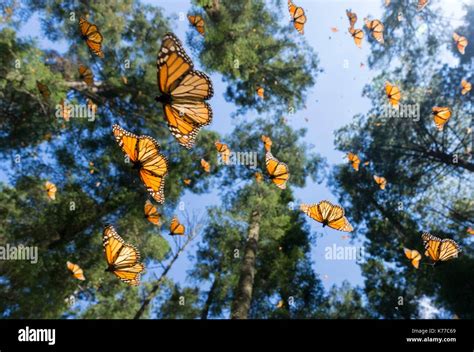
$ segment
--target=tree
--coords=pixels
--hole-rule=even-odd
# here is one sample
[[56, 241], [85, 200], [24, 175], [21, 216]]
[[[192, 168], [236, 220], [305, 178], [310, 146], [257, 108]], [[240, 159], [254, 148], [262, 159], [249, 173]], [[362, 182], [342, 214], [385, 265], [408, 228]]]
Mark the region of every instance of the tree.
[[[460, 82], [472, 69], [472, 64], [463, 59], [458, 66], [444, 64], [439, 57], [433, 57], [432, 52], [441, 50], [445, 38], [442, 31], [429, 32], [423, 40], [405, 41], [409, 38], [419, 37], [414, 26], [409, 24], [401, 33], [391, 32], [393, 43], [407, 42], [402, 46], [391, 46], [387, 53], [375, 50], [372, 60], [380, 63], [391, 59], [395, 53], [401, 57], [402, 64], [385, 69], [363, 92], [372, 100], [372, 108], [365, 116], [356, 116], [354, 123], [339, 130], [336, 135], [336, 146], [340, 151], [356, 153], [364, 163], [369, 161], [356, 172], [347, 165], [334, 167], [331, 187], [337, 192], [350, 217], [358, 226], [358, 234], [367, 237], [370, 258], [362, 267], [365, 278], [365, 292], [376, 315], [387, 318], [403, 317], [412, 318], [420, 315], [417, 305], [424, 296], [429, 297], [433, 303], [464, 318], [472, 317], [471, 294], [472, 286], [469, 272], [473, 261], [466, 230], [472, 223], [472, 213], [468, 210], [473, 193], [470, 179], [474, 170], [472, 159], [471, 132], [472, 100], [461, 95]], [[449, 237], [457, 241], [463, 249], [462, 257], [431, 270], [424, 258], [417, 272], [403, 254], [403, 247], [418, 249], [423, 254], [420, 233], [428, 230], [442, 238]], [[396, 83], [402, 91], [401, 105], [408, 104], [420, 108], [414, 116], [389, 117], [384, 109], [386, 100], [383, 87], [385, 79]], [[449, 106], [453, 111], [452, 117], [441, 132], [435, 130], [431, 110], [435, 106]], [[373, 180], [373, 175], [383, 175], [388, 181], [387, 188], [382, 192]], [[431, 23], [439, 23], [442, 19], [428, 11], [433, 17]], [[394, 309], [400, 299], [406, 303]], [[386, 16], [393, 16], [393, 12], [389, 7]], [[466, 18], [471, 18], [472, 6]]]

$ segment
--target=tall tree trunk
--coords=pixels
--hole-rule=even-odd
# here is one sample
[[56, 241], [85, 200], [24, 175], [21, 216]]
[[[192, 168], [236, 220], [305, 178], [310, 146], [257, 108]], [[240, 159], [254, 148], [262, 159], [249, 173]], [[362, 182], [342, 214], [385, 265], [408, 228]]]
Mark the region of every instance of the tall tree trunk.
[[232, 305], [231, 314], [231, 319], [247, 319], [252, 297], [253, 286], [256, 268], [255, 268], [257, 251], [259, 235], [261, 215], [257, 209], [252, 212], [250, 223], [247, 242], [245, 247], [243, 260], [241, 266], [239, 282], [236, 291], [235, 297]]
[[202, 320], [206, 320], [208, 318], [210, 307], [214, 299], [215, 292], [218, 284], [220, 280], [221, 273], [220, 269], [215, 275], [213, 282], [209, 291], [207, 297], [204, 307], [201, 313], [201, 318]]

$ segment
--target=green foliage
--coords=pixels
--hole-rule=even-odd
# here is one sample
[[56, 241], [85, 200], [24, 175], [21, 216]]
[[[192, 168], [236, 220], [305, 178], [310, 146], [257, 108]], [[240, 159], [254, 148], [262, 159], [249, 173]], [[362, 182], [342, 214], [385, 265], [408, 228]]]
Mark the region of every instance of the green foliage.
[[[236, 104], [241, 115], [250, 109], [255, 109], [259, 112], [267, 111], [286, 113], [303, 108], [307, 89], [314, 85], [317, 72], [318, 60], [316, 55], [303, 39], [295, 40], [298, 35], [293, 28], [282, 26], [278, 21], [281, 15], [279, 11], [273, 11], [263, 0], [247, 1], [220, 0], [204, 5], [206, 34], [203, 40], [196, 32], [188, 40], [197, 49], [202, 63], [207, 70], [221, 73], [227, 85], [226, 99]], [[255, 94], [258, 87], [265, 88], [265, 99], [261, 99]]]

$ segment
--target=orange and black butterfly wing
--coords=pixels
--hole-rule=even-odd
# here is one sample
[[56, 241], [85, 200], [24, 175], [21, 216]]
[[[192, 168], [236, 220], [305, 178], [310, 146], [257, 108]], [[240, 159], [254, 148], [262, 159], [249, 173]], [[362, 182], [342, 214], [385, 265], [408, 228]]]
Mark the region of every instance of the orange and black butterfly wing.
[[110, 225], [105, 228], [103, 235], [103, 245], [106, 259], [108, 266], [108, 271], [112, 272], [124, 282], [134, 286], [139, 284], [140, 280], [140, 275], [145, 269], [144, 265], [140, 263], [140, 253], [134, 246], [125, 243], [122, 238], [118, 235], [113, 226]]
[[288, 0], [288, 9], [290, 13], [295, 29], [301, 34], [305, 33], [304, 32], [304, 26], [307, 20], [303, 8], [295, 6], [291, 0]]
[[201, 127], [210, 124], [212, 120], [212, 110], [208, 103], [204, 101], [211, 98], [213, 94], [212, 82], [208, 76], [202, 72], [193, 70], [193, 63], [185, 51], [179, 39], [170, 32], [164, 36], [158, 56], [157, 64], [158, 72], [158, 85], [162, 96], [157, 98], [157, 101], [163, 102], [164, 116], [170, 131], [181, 145], [189, 149], [193, 147], [198, 133]]
[[102, 45], [103, 37], [96, 25], [92, 24], [86, 20], [81, 16], [79, 23], [80, 30], [82, 38], [85, 40], [87, 45], [92, 52], [99, 57], [103, 59], [104, 55], [101, 49]]
[[91, 70], [87, 67], [82, 65], [80, 65], [78, 70], [81, 78], [88, 86], [93, 85], [94, 81], [93, 78], [93, 74]]
[[139, 136], [138, 153], [137, 157], [141, 167], [139, 171], [140, 178], [147, 188], [147, 190], [156, 201], [163, 204], [165, 199], [164, 194], [164, 190], [165, 178], [168, 172], [168, 162], [166, 157], [158, 151], [160, 147], [157, 141], [151, 137], [147, 136]]
[[281, 189], [286, 189], [286, 184], [289, 179], [290, 175], [288, 167], [286, 164], [278, 160], [268, 151], [266, 154], [266, 165], [267, 171], [272, 181], [275, 185]]

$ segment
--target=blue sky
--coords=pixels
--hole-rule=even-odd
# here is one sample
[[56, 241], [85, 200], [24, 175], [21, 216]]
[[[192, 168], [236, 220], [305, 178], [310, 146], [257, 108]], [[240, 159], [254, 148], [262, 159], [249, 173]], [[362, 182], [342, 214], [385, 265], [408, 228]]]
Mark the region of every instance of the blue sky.
[[[344, 0], [295, 0], [296, 4], [304, 8], [308, 19], [304, 36], [319, 57], [320, 67], [324, 70], [317, 78], [316, 84], [309, 92], [305, 109], [286, 117], [293, 128], [308, 128], [306, 141], [314, 145], [314, 150], [326, 159], [329, 166], [345, 162], [344, 154], [334, 150], [334, 131], [350, 122], [354, 115], [365, 112], [370, 108], [368, 100], [361, 97], [362, 89], [378, 73], [369, 70], [367, 66], [360, 68], [361, 63], [367, 64], [370, 48], [365, 40], [362, 49], [357, 48], [347, 31], [348, 23], [345, 10], [352, 9], [359, 17], [356, 27], [362, 27], [363, 18], [369, 15], [373, 18], [379, 18], [383, 10], [383, 0], [348, 1]], [[339, 246], [360, 245], [343, 239], [343, 233], [329, 229], [322, 231], [320, 225], [312, 222], [312, 230], [321, 234], [318, 238], [316, 247], [312, 251], [314, 269], [319, 274], [326, 289], [347, 279], [354, 286], [364, 284], [356, 261], [333, 261], [324, 259], [324, 249], [335, 244]], [[233, 130], [233, 122], [230, 116], [234, 110], [234, 106], [223, 99], [225, 86], [219, 75], [212, 75], [215, 93], [211, 102], [214, 112], [213, 124], [209, 128], [225, 135]], [[191, 6], [191, 1], [171, 0], [169, 1], [144, 1], [163, 8], [170, 19], [171, 26], [176, 34], [185, 42], [185, 33], [192, 29], [183, 14], [187, 14]], [[326, 186], [325, 182], [318, 184], [309, 181], [305, 189], [296, 189], [295, 194], [298, 202], [313, 203], [325, 199], [336, 202], [336, 198]], [[187, 192], [183, 198], [187, 211], [195, 211], [205, 215], [205, 206], [220, 204], [220, 200], [216, 191], [198, 196]], [[185, 283], [186, 271], [190, 269], [192, 264], [186, 256], [182, 256], [170, 272], [170, 277], [181, 283]], [[444, 1], [445, 17], [462, 18], [461, 4], [457, 1]], [[19, 36], [37, 36], [40, 32], [38, 19], [34, 17], [22, 27]], [[57, 51], [65, 50], [65, 43], [53, 43], [38, 37], [40, 47], [49, 48], [54, 46]], [[285, 1], [281, 9], [282, 21], [289, 20]], [[333, 34], [330, 27], [337, 27], [339, 31]], [[247, 118], [251, 119], [257, 113], [250, 113]], [[6, 181], [4, 175], [0, 174], [0, 180]], [[195, 64], [199, 68], [198, 60], [194, 56]], [[191, 50], [185, 45], [189, 55]], [[294, 37], [298, 36], [295, 30]]]

